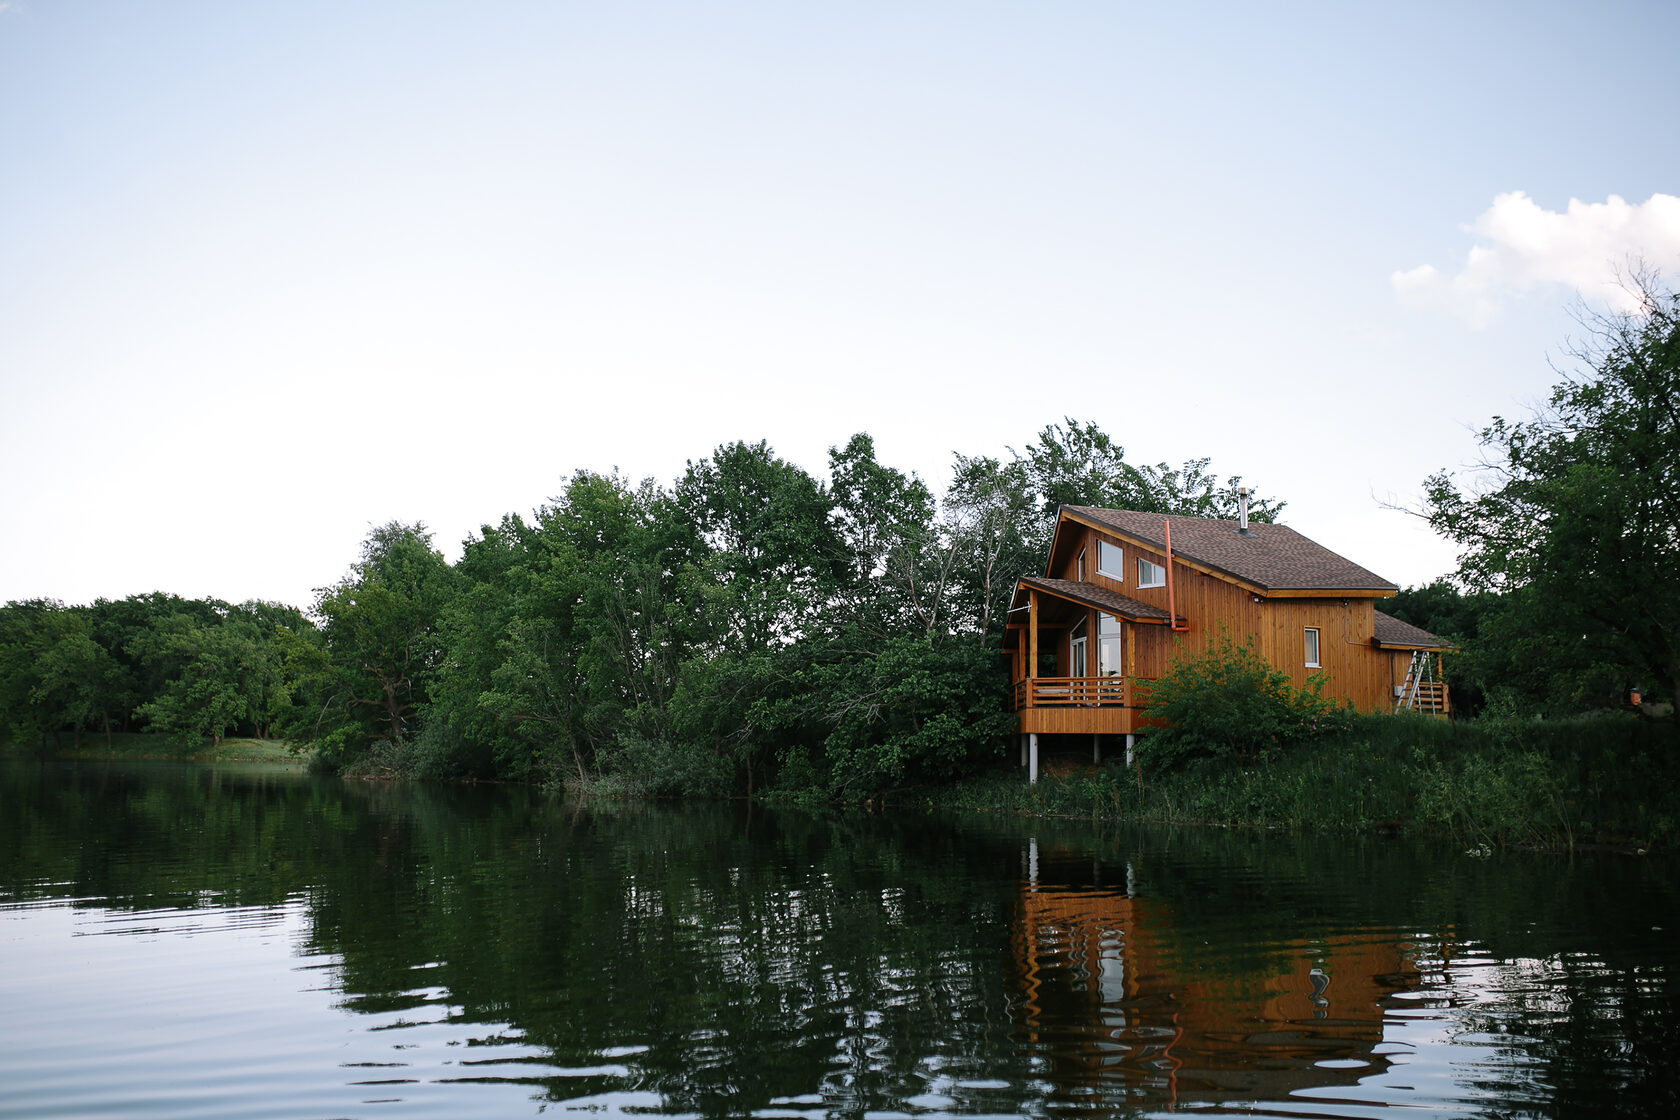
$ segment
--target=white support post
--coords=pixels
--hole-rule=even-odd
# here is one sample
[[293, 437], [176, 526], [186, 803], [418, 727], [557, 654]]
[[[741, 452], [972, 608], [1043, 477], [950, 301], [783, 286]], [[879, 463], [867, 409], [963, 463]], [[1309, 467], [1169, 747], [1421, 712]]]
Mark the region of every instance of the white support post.
[[1037, 784], [1039, 769], [1038, 733], [1029, 733], [1029, 762], [1028, 766], [1029, 772], [1029, 784]]
[[1128, 768], [1134, 764], [1135, 733], [1127, 733], [1126, 738], [1126, 746], [1125, 761]]

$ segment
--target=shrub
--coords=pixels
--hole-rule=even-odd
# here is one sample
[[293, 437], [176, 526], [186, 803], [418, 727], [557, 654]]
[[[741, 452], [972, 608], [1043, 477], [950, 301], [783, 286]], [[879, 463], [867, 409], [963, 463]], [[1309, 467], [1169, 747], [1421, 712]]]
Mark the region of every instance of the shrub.
[[705, 747], [680, 740], [645, 738], [632, 732], [620, 736], [609, 766], [608, 783], [625, 797], [684, 797], [721, 798], [729, 795], [734, 778], [730, 760]]
[[1147, 717], [1161, 726], [1145, 737], [1138, 749], [1142, 765], [1151, 772], [1175, 768], [1194, 757], [1247, 762], [1269, 757], [1285, 745], [1348, 729], [1352, 719], [1352, 707], [1323, 696], [1324, 676], [1316, 673], [1304, 688], [1296, 688], [1288, 675], [1274, 668], [1254, 649], [1252, 639], [1238, 645], [1224, 629], [1203, 652], [1176, 658], [1164, 676], [1153, 685]]

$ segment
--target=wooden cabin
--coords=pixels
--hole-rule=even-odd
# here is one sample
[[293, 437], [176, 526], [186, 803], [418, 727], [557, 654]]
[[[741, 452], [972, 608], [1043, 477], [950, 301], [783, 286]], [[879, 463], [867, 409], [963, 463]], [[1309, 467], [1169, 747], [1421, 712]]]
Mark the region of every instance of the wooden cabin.
[[1396, 595], [1398, 586], [1282, 525], [1064, 505], [1059, 515], [1043, 577], [1023, 577], [1017, 584], [1004, 640], [1023, 755], [1035, 780], [1039, 735], [1080, 736], [1089, 741], [1096, 761], [1105, 737], [1124, 736], [1127, 748], [1144, 725], [1149, 686], [1180, 653], [1199, 653], [1224, 630], [1237, 642], [1252, 641], [1256, 652], [1302, 687], [1314, 673], [1325, 675], [1325, 695], [1350, 701], [1359, 711], [1421, 711], [1445, 716], [1450, 703], [1438, 660], [1451, 644], [1376, 610], [1376, 601]]

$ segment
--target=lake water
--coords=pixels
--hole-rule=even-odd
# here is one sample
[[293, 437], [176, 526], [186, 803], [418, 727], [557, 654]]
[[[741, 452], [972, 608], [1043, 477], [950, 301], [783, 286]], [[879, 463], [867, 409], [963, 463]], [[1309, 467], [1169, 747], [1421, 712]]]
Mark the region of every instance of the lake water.
[[745, 805], [575, 807], [526, 788], [353, 785], [276, 770], [10, 760], [0, 761], [0, 1117], [384, 1118], [595, 1114], [790, 1117], [1149, 1115], [1182, 1112], [1300, 1117], [1670, 1115], [1680, 1113], [1680, 883], [1675, 862], [1628, 855], [1467, 854], [1454, 846], [903, 813], [814, 815]]

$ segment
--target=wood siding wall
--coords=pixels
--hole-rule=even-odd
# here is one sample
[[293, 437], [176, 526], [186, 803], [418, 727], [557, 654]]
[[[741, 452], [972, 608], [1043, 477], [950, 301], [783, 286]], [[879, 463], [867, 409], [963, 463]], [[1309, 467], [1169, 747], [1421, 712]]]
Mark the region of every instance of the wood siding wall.
[[[1318, 671], [1327, 675], [1326, 695], [1348, 699], [1360, 710], [1387, 710], [1393, 706], [1394, 687], [1404, 682], [1409, 652], [1377, 649], [1373, 644], [1375, 600], [1369, 597], [1344, 599], [1271, 597], [1260, 599], [1234, 583], [1176, 563], [1172, 575], [1177, 614], [1189, 624], [1188, 632], [1174, 633], [1165, 625], [1127, 623], [1125, 673], [1148, 678], [1161, 676], [1180, 649], [1195, 654], [1219, 637], [1221, 622], [1235, 642], [1250, 640], [1269, 663], [1287, 673], [1299, 688]], [[1136, 562], [1139, 557], [1165, 568], [1165, 554], [1140, 547], [1073, 521], [1061, 531], [1079, 530], [1052, 577], [1076, 580], [1079, 551], [1085, 551], [1084, 580], [1164, 610], [1168, 608], [1168, 587], [1138, 588]], [[1123, 579], [1116, 579], [1097, 573], [1098, 541], [1104, 539], [1123, 548]], [[1319, 629], [1319, 667], [1306, 665], [1305, 629]], [[1050, 643], [1064, 672], [1068, 645], [1064, 632]]]

